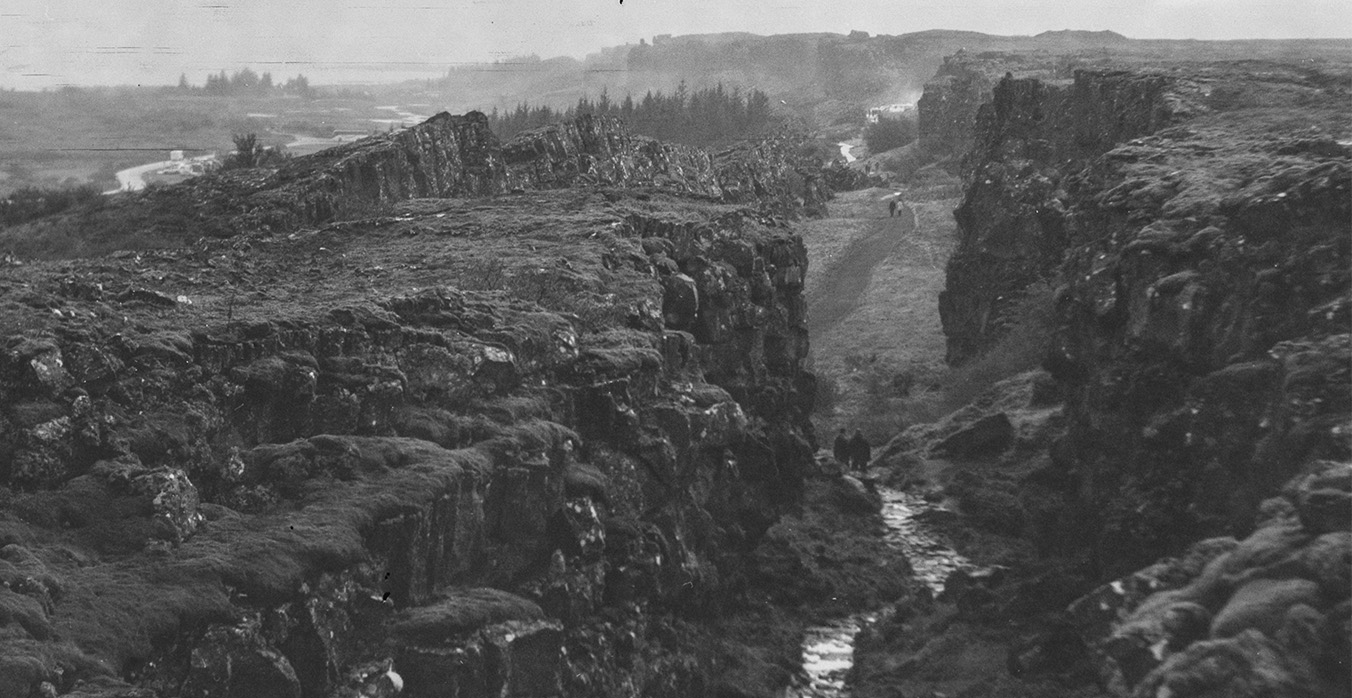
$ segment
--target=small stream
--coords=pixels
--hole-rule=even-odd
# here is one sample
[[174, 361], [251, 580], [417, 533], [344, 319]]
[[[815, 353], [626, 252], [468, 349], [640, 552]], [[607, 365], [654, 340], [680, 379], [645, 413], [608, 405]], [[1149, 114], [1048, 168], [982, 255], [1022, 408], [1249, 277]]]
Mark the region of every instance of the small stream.
[[[938, 508], [918, 496], [885, 488], [878, 488], [883, 500], [882, 515], [887, 528], [884, 538], [886, 544], [900, 550], [910, 562], [916, 578], [922, 581], [937, 595], [942, 592], [944, 582], [953, 571], [973, 566], [968, 560], [938, 541], [916, 517], [920, 513]], [[802, 644], [803, 669], [808, 679], [806, 685], [794, 685], [785, 690], [782, 698], [846, 698], [851, 694], [844, 681], [852, 665], [855, 638], [862, 628], [877, 620], [878, 615], [875, 611], [857, 614], [807, 629]]]

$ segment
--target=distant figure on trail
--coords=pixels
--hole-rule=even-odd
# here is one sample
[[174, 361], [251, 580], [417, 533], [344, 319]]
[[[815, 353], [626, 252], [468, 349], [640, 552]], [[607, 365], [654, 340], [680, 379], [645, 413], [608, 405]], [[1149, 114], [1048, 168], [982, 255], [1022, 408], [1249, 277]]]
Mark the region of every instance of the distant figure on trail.
[[849, 440], [843, 427], [839, 430], [834, 440], [833, 447], [833, 454], [837, 462], [848, 468], [850, 465], [850, 457], [851, 453]]
[[864, 471], [871, 459], [871, 446], [860, 430], [858, 428], [849, 442], [850, 461], [853, 469], [860, 471]]
[[893, 217], [896, 215], [898, 207], [898, 200], [895, 198], [889, 201], [889, 217]]

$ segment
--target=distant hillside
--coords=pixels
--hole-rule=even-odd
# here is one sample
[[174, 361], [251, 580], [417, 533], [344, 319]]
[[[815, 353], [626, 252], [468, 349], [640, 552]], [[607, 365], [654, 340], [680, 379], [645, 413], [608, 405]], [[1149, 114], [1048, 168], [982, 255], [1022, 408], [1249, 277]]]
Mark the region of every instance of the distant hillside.
[[962, 50], [966, 53], [1040, 51], [1061, 55], [1074, 54], [1089, 62], [1102, 53], [1225, 61], [1257, 56], [1272, 57], [1315, 49], [1352, 52], [1352, 43], [1344, 41], [1195, 41], [1131, 39], [1111, 31], [1049, 31], [1033, 36], [997, 36], [968, 31], [930, 30], [899, 35], [870, 35], [866, 32], [793, 34], [766, 36], [743, 33], [651, 37], [634, 44], [607, 48], [582, 60], [526, 58], [456, 69], [434, 86], [459, 101], [451, 109], [511, 110], [524, 101], [536, 106], [567, 108], [583, 96], [597, 98], [604, 90], [612, 100], [621, 100], [627, 93], [639, 99], [648, 91], [673, 92], [683, 80], [691, 90], [722, 85], [728, 88], [758, 89], [769, 95], [773, 106], [818, 126], [861, 120], [863, 107], [918, 100], [925, 82], [941, 67], [944, 57]]

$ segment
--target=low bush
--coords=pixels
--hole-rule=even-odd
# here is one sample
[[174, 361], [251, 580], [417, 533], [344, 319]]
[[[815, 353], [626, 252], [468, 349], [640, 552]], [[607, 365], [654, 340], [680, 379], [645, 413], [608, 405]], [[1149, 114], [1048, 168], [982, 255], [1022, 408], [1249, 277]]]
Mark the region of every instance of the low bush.
[[0, 225], [12, 225], [68, 210], [78, 206], [93, 206], [102, 202], [102, 194], [94, 185], [81, 185], [72, 187], [26, 187], [16, 190], [6, 198], [0, 200]]
[[[819, 375], [817, 411], [823, 417], [816, 425], [821, 433], [832, 433], [838, 428], [859, 429], [875, 447], [880, 446], [913, 424], [936, 421], [943, 416], [941, 395], [936, 388], [938, 376], [934, 370], [921, 364], [901, 366], [878, 356], [852, 353], [842, 358], [846, 373], [837, 379]], [[821, 402], [822, 384], [826, 382], [831, 384], [830, 402]]]
[[869, 125], [864, 131], [863, 138], [870, 152], [876, 154], [904, 146], [916, 140], [917, 134], [917, 129], [915, 121], [909, 118], [900, 118], [896, 119], [881, 119], [875, 123]]

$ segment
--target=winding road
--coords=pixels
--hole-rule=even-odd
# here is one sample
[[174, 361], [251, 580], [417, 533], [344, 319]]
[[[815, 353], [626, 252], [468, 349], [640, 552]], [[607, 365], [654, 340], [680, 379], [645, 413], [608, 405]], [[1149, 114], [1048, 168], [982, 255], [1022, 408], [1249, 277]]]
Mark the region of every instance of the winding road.
[[[119, 184], [119, 188], [102, 192], [104, 195], [143, 190], [147, 184], [144, 178], [147, 174], [172, 167], [184, 161], [165, 160], [136, 166], [118, 171], [116, 175]], [[200, 161], [213, 160], [217, 157], [213, 154], [188, 159], [188, 161]]]

